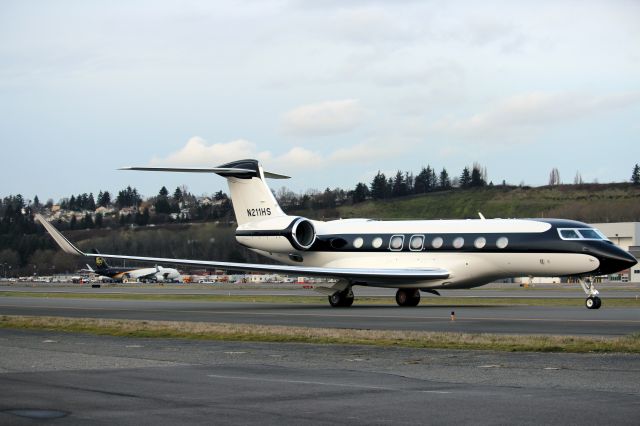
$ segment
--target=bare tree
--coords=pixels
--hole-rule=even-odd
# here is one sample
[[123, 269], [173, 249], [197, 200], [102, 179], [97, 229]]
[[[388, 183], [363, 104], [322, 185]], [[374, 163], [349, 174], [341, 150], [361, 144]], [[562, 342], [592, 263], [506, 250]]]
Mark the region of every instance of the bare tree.
[[554, 167], [551, 171], [549, 177], [549, 185], [551, 186], [560, 185], [561, 181], [560, 182], [560, 177], [558, 169]]
[[574, 178], [574, 185], [580, 185], [584, 183], [580, 172], [578, 170]]

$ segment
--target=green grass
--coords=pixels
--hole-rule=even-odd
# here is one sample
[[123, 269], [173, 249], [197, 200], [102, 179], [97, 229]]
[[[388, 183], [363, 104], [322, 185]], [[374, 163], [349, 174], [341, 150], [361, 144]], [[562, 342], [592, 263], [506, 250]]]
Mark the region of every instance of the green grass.
[[[226, 302], [245, 303], [290, 304], [327, 304], [327, 296], [249, 295], [208, 295], [186, 294], [146, 294], [124, 293], [99, 293], [98, 289], [96, 293], [36, 292], [4, 291], [0, 293], [0, 297], [20, 297], [76, 299], [129, 300], [172, 301]], [[435, 296], [423, 297], [420, 304], [424, 306], [564, 306], [568, 307], [584, 305], [584, 299], [578, 292], [575, 298], [546, 298], [524, 297], [520, 298], [482, 297], [441, 297]], [[356, 297], [355, 304], [396, 305], [394, 297], [377, 296], [366, 296], [364, 297]], [[607, 307], [640, 307], [640, 299], [628, 298], [605, 298], [603, 304]]]
[[563, 185], [555, 187], [504, 187], [498, 186], [475, 189], [447, 191], [387, 200], [369, 201], [352, 205], [342, 206], [330, 211], [302, 211], [292, 212], [314, 218], [323, 217], [364, 217], [376, 219], [398, 219], [477, 218], [479, 210], [488, 218], [502, 217], [507, 218], [561, 217], [590, 222], [636, 221], [640, 215], [640, 188], [629, 184], [587, 184], [578, 186], [572, 185]]
[[610, 338], [601, 337], [553, 336], [535, 335], [531, 336], [408, 331], [339, 329], [272, 326], [266, 326], [251, 324], [222, 324], [187, 322], [94, 319], [88, 318], [34, 317], [2, 315], [0, 319], [0, 328], [17, 329], [26, 329], [139, 338], [172, 338], [202, 340], [242, 341], [251, 342], [290, 342], [320, 344], [328, 344], [371, 345], [383, 347], [398, 347], [531, 352], [570, 352], [574, 353], [597, 352], [607, 353], [612, 352], [640, 353], [640, 332], [629, 336]]

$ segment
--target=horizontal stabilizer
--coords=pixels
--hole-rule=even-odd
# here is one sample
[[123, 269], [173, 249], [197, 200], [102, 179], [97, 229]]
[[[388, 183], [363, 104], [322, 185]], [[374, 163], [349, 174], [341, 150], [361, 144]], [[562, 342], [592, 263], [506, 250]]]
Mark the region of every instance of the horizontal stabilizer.
[[[120, 170], [147, 171], [194, 173], [210, 173], [217, 174], [224, 177], [233, 177], [250, 178], [256, 176], [256, 171], [251, 169], [221, 167], [213, 168], [188, 168], [166, 167], [124, 167], [117, 169]], [[270, 172], [264, 172], [264, 176], [267, 178], [278, 179], [288, 179], [291, 177]]]

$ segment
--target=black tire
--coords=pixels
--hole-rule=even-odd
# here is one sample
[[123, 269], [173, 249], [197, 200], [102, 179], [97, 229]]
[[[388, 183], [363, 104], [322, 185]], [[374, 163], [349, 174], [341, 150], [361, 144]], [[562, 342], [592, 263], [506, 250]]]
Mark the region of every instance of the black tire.
[[590, 296], [585, 300], [585, 305], [587, 308], [588, 309], [596, 309], [596, 303], [597, 303], [594, 297]]
[[413, 307], [418, 306], [419, 302], [420, 304], [421, 297], [419, 291], [420, 290], [415, 290], [415, 293], [410, 297], [408, 306]]
[[400, 306], [407, 306], [407, 302], [409, 299], [409, 295], [406, 290], [402, 289], [398, 289], [395, 296], [397, 304]]
[[332, 295], [328, 297], [329, 302], [332, 307], [351, 307], [354, 301], [353, 293], [349, 290], [341, 292], [337, 292]]
[[342, 305], [342, 300], [341, 293], [337, 292], [332, 295], [328, 296], [328, 298], [329, 302], [332, 307], [341, 307]]
[[595, 298], [594, 296], [595, 305], [594, 309], [599, 309], [601, 307], [602, 303], [601, 299], [600, 298], [596, 296]]

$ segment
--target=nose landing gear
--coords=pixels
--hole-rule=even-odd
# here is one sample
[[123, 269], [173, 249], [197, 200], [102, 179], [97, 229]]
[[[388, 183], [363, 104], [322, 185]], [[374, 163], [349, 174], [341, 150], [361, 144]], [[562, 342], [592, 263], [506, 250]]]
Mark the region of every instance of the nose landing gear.
[[589, 278], [585, 280], [579, 278], [578, 280], [582, 288], [585, 292], [587, 296], [585, 303], [586, 309], [600, 309], [602, 302], [598, 295], [600, 293], [595, 288], [593, 283], [593, 279]]

